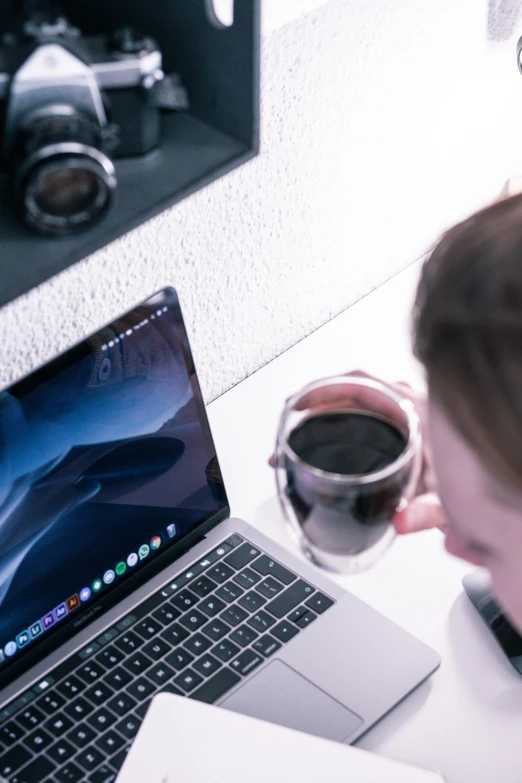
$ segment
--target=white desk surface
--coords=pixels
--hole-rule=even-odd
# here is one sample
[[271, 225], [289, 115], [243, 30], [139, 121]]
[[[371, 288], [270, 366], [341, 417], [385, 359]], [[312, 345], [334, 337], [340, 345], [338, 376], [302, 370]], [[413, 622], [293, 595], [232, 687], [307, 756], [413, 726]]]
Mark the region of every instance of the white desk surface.
[[[446, 554], [439, 530], [398, 538], [381, 562], [362, 575], [334, 577], [349, 590], [437, 650], [443, 658], [439, 671], [357, 742], [359, 746], [393, 758], [440, 771], [450, 783], [520, 783], [522, 779], [522, 678], [514, 672], [461, 589], [461, 579], [472, 567]], [[361, 368], [390, 380], [402, 379], [422, 384], [422, 374], [411, 354], [409, 335], [409, 314], [420, 266], [416, 263], [210, 404], [208, 413], [234, 516], [240, 516], [292, 550], [298, 550], [285, 527], [275, 494], [274, 474], [266, 462], [272, 451], [279, 416], [286, 397], [313, 379]]]

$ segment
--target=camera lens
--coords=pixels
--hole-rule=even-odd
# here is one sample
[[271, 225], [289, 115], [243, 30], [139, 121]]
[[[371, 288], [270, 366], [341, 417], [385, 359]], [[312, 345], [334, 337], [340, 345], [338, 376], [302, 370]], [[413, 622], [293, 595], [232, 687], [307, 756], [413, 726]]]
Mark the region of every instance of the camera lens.
[[37, 161], [25, 178], [23, 185], [23, 202], [26, 218], [32, 225], [42, 231], [54, 233], [68, 233], [91, 224], [101, 217], [109, 205], [111, 197], [111, 187], [109, 174], [102, 164], [84, 150], [60, 154], [50, 148], [45, 148], [41, 151], [46, 154]]
[[116, 178], [113, 164], [101, 149], [101, 135], [95, 123], [69, 107], [47, 107], [24, 123], [15, 170], [14, 180], [17, 199], [22, 208], [26, 222], [42, 233], [60, 235], [73, 233], [84, 228], [88, 228], [101, 218], [110, 205], [116, 184]]

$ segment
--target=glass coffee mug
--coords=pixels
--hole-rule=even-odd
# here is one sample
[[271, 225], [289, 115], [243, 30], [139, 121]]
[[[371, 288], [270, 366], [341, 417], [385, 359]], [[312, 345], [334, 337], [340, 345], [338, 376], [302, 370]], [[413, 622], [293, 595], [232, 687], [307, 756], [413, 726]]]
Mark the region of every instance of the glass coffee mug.
[[412, 402], [378, 381], [353, 376], [341, 376], [320, 380], [310, 384], [287, 401], [280, 421], [274, 462], [278, 492], [284, 514], [305, 555], [316, 564], [331, 571], [342, 573], [356, 573], [374, 564], [387, 550], [396, 535], [391, 521], [395, 513], [413, 498], [419, 480], [422, 463], [421, 432], [420, 422]]

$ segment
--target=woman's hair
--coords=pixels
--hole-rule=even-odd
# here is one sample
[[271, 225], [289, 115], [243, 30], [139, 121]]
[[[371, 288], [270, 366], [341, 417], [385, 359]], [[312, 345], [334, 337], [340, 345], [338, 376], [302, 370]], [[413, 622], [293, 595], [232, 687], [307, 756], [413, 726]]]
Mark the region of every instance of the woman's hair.
[[430, 393], [440, 404], [453, 424], [496, 475], [513, 486], [522, 488], [522, 194], [494, 204], [473, 215], [444, 234], [425, 263], [418, 289], [413, 315], [414, 351], [426, 368]]

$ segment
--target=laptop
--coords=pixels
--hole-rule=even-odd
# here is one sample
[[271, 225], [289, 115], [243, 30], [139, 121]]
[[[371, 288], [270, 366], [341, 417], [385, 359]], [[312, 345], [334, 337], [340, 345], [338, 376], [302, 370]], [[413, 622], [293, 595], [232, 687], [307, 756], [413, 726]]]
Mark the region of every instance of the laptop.
[[168, 287], [0, 393], [0, 774], [8, 783], [113, 783], [154, 695], [164, 690], [335, 741], [352, 743], [439, 666], [438, 654], [244, 521], [232, 517], [176, 292]]

